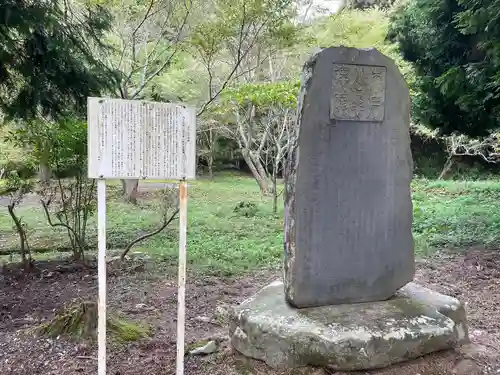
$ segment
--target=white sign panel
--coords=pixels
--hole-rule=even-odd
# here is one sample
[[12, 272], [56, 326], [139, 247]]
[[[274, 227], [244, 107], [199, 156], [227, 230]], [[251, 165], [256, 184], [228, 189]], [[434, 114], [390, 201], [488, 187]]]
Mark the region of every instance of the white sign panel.
[[195, 109], [177, 104], [153, 102], [138, 100], [127, 100], [90, 97], [88, 101], [88, 155], [89, 159], [88, 172], [89, 178], [100, 179], [194, 179], [196, 172], [196, 118]]

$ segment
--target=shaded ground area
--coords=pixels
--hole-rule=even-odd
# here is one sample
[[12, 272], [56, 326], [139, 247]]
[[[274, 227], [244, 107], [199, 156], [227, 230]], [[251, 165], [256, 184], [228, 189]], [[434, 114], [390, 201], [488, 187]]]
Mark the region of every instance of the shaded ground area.
[[[93, 298], [97, 295], [96, 270], [51, 263], [40, 264], [40, 272], [26, 276], [17, 270], [4, 269], [0, 278], [0, 375], [43, 375], [95, 374], [97, 370], [96, 345], [70, 342], [62, 338], [55, 339], [35, 338], [28, 329], [53, 316], [62, 305], [78, 298]], [[417, 280], [439, 291], [468, 301], [472, 344], [456, 353], [449, 352], [427, 357], [408, 364], [369, 373], [383, 375], [406, 375], [497, 374], [500, 370], [500, 253], [472, 250], [458, 255], [443, 254], [418, 263]], [[108, 375], [175, 374], [176, 308], [176, 275], [170, 268], [160, 269], [136, 261], [132, 263], [109, 265], [109, 309], [129, 319], [142, 322], [153, 329], [152, 337], [135, 343], [109, 348]], [[223, 312], [232, 304], [239, 303], [262, 286], [280, 276], [279, 269], [255, 273], [236, 279], [202, 276], [190, 272], [187, 293], [187, 316], [186, 339], [188, 344], [208, 338], [224, 338], [227, 331]], [[247, 360], [233, 353], [224, 341], [218, 353], [204, 357], [187, 357], [185, 373], [190, 375], [283, 374], [271, 371], [260, 363]], [[318, 369], [302, 369], [288, 374], [331, 374], [335, 372]]]

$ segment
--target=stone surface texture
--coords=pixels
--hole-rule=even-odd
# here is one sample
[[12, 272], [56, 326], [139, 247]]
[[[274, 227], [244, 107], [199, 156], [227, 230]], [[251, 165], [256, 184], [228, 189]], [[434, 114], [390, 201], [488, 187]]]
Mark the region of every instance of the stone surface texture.
[[265, 361], [269, 366], [279, 369], [300, 367], [310, 365], [327, 367], [334, 370], [347, 371], [379, 368], [421, 356], [431, 352], [447, 349], [468, 341], [467, 326], [464, 306], [454, 298], [439, 294], [414, 283], [410, 283], [403, 288], [392, 298], [386, 301], [296, 309], [285, 302], [283, 283], [278, 281], [269, 285], [234, 309], [231, 316], [230, 335], [233, 347], [243, 355]]
[[411, 229], [413, 214], [410, 187], [413, 169], [409, 130], [409, 94], [407, 86], [393, 61], [374, 49], [363, 50], [344, 47], [332, 47], [320, 51], [306, 63], [303, 70], [299, 97], [297, 126], [298, 138], [288, 158], [285, 179], [285, 294], [289, 303], [299, 308], [337, 304], [365, 302], [388, 299], [401, 287], [412, 280], [414, 275], [414, 247]]

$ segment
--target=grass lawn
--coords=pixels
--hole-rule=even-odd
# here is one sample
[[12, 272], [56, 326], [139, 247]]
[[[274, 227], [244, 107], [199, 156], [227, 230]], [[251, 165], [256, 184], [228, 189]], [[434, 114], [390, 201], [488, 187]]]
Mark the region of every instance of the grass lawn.
[[[277, 214], [273, 214], [271, 200], [260, 196], [256, 183], [248, 177], [224, 176], [212, 181], [201, 180], [193, 182], [189, 190], [188, 260], [192, 266], [207, 272], [234, 274], [259, 267], [276, 265], [281, 259], [283, 250], [283, 232], [282, 206]], [[462, 248], [476, 245], [484, 247], [495, 247], [500, 241], [500, 183], [495, 181], [464, 182], [450, 181], [431, 181], [417, 180], [413, 182], [414, 216], [414, 234], [417, 254], [426, 255], [436, 248]], [[110, 249], [122, 249], [134, 238], [157, 227], [160, 222], [157, 198], [152, 194], [141, 198], [138, 206], [125, 204], [115, 197], [108, 200], [108, 241]], [[32, 248], [49, 250], [67, 247], [68, 243], [64, 232], [52, 229], [47, 225], [41, 209], [36, 203], [26, 204], [18, 209], [28, 226], [28, 238]], [[131, 250], [145, 252], [157, 260], [172, 263], [176, 261], [178, 245], [176, 222], [163, 233], [141, 243]], [[17, 252], [17, 237], [5, 207], [4, 214], [0, 216], [0, 250]], [[91, 244], [96, 242], [96, 222], [94, 216], [89, 224], [89, 237]], [[234, 210], [240, 202], [251, 203], [250, 207], [238, 211]], [[42, 255], [36, 254], [35, 259], [54, 256], [54, 251]]]
[[[188, 262], [197, 267], [204, 268], [207, 272], [214, 271], [231, 274], [264, 265], [273, 265], [280, 260], [283, 251], [282, 210], [275, 216], [272, 212], [272, 203], [270, 199], [261, 199], [257, 186], [252, 179], [231, 176], [220, 178], [213, 182], [203, 180], [190, 182], [188, 208]], [[161, 222], [158, 206], [158, 199], [152, 194], [140, 199], [138, 206], [122, 203], [119, 198], [109, 199], [107, 211], [107, 236], [109, 249], [123, 249], [134, 238], [159, 226]], [[51, 229], [47, 224], [41, 208], [36, 205], [26, 206], [17, 209], [27, 224], [30, 246], [37, 249], [67, 248], [68, 244], [64, 231]], [[132, 251], [146, 252], [159, 260], [170, 262], [176, 262], [178, 247], [178, 229], [176, 221], [160, 234], [135, 246]], [[0, 217], [0, 250], [11, 249], [16, 252], [18, 241], [9, 216], [5, 214]], [[89, 242], [95, 244], [97, 239], [96, 220], [94, 216], [89, 224]], [[254, 204], [254, 209], [247, 209], [242, 212], [235, 212], [235, 207], [241, 202], [250, 202]], [[42, 256], [54, 256], [53, 252]], [[117, 185], [111, 182], [112, 187]]]
[[416, 250], [420, 254], [426, 254], [436, 248], [464, 248], [475, 246], [486, 248], [492, 248], [498, 246], [500, 242], [500, 181], [413, 181], [414, 223], [413, 228]]

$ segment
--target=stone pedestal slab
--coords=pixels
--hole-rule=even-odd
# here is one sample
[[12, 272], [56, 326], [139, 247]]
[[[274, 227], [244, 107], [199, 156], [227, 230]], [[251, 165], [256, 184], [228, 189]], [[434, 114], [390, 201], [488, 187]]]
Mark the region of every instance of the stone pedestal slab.
[[269, 285], [234, 309], [231, 316], [230, 336], [233, 347], [243, 355], [264, 361], [273, 368], [292, 368], [310, 365], [320, 366], [346, 371], [380, 368], [400, 362], [416, 358], [429, 353], [451, 348], [460, 343], [468, 341], [467, 319], [464, 305], [456, 299], [436, 292], [412, 282], [404, 286], [390, 299], [386, 301], [296, 309], [285, 301], [284, 286], [280, 280]]

